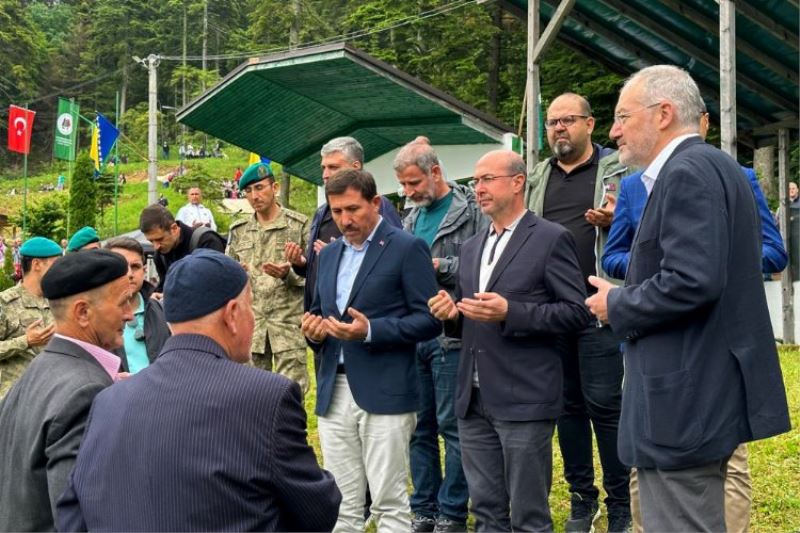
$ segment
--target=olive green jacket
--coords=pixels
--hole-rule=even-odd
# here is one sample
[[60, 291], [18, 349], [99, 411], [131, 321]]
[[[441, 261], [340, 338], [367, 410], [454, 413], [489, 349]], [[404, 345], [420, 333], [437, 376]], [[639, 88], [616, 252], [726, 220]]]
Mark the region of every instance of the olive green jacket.
[[[594, 144], [596, 150], [600, 150], [600, 159], [598, 163], [598, 178], [595, 182], [594, 208], [606, 206], [605, 194], [609, 193], [618, 196], [621, 178], [631, 173], [628, 168], [620, 164], [618, 157], [618, 152], [603, 148], [599, 144]], [[537, 215], [542, 216], [545, 193], [550, 176], [551, 166], [548, 159], [537, 164], [528, 178], [526, 197], [528, 208]], [[595, 251], [595, 270], [599, 276], [612, 280], [602, 269], [601, 259], [610, 228], [602, 228], [596, 227]]]

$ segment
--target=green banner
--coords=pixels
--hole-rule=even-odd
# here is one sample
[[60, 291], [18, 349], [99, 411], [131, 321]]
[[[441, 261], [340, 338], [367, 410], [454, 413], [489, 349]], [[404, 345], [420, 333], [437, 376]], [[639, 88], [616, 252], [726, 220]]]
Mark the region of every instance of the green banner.
[[55, 131], [54, 156], [59, 159], [71, 161], [75, 161], [75, 144], [77, 133], [79, 110], [79, 105], [73, 101], [63, 98], [59, 98], [59, 103]]

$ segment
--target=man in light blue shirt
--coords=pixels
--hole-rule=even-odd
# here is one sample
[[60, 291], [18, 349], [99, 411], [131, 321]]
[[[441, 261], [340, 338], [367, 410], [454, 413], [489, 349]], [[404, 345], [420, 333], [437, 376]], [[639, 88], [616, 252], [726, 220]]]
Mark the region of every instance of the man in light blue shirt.
[[317, 415], [324, 465], [334, 476], [343, 496], [335, 531], [360, 531], [364, 529], [364, 504], [367, 487], [372, 495], [371, 514], [376, 518], [378, 532], [410, 531], [411, 525], [407, 486], [409, 443], [414, 428], [418, 399], [418, 379], [415, 363], [416, 344], [436, 337], [441, 331], [441, 323], [428, 312], [427, 301], [436, 294], [437, 286], [429, 248], [423, 240], [389, 224], [379, 214], [381, 204], [372, 175], [362, 170], [348, 169], [335, 174], [326, 184], [325, 190], [332, 217], [343, 236], [322, 249], [318, 257], [319, 267], [313, 302], [303, 319], [302, 331], [320, 356], [317, 384]]

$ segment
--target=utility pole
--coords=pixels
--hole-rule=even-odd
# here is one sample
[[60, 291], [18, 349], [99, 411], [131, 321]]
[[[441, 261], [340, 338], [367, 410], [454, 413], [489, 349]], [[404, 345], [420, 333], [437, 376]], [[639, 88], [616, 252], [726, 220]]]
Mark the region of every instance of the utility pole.
[[[290, 7], [292, 15], [292, 22], [290, 27], [289, 44], [290, 48], [294, 49], [299, 46], [300, 38], [300, 11], [301, 9], [300, 0], [291, 0]], [[280, 201], [281, 205], [287, 208], [289, 207], [291, 182], [289, 174], [282, 170], [280, 181]]]
[[[208, 31], [208, 0], [205, 0], [203, 10], [203, 20], [202, 43], [202, 65], [201, 88], [201, 93], [204, 93], [206, 89], [206, 85], [205, 80], [207, 64], [207, 53]], [[205, 133], [203, 144], [203, 152], [206, 158], [208, 155], [208, 135]]]
[[201, 79], [201, 89], [203, 93], [206, 87], [205, 82], [205, 76], [207, 65], [207, 52], [208, 30], [208, 0], [205, 0], [204, 4], [203, 17], [202, 47], [202, 70], [203, 76]]
[[187, 9], [184, 0], [183, 7], [183, 24], [182, 47], [182, 69], [183, 69], [181, 77], [182, 91], [182, 101], [181, 103], [182, 107], [186, 107], [186, 83], [187, 51]]
[[157, 97], [157, 68], [160, 62], [161, 57], [155, 54], [150, 54], [145, 60], [133, 55], [133, 59], [147, 68], [149, 73], [148, 94], [148, 102], [149, 106], [148, 113], [148, 205], [156, 204], [157, 198]]

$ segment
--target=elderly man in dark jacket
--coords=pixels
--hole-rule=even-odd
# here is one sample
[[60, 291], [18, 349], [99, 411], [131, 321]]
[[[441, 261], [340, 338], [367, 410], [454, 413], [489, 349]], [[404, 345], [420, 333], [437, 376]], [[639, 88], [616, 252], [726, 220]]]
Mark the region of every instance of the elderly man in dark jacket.
[[331, 474], [321, 469], [306, 438], [306, 416], [302, 406], [299, 386], [287, 378], [243, 364], [250, 360], [254, 320], [251, 289], [246, 271], [234, 260], [216, 251], [199, 249], [174, 264], [165, 285], [165, 315], [175, 334], [165, 344], [161, 355], [150, 367], [99, 395], [93, 405], [88, 428], [66, 492], [58, 505], [58, 530], [69, 531], [330, 531], [336, 521], [341, 495]]
[[121, 346], [124, 322], [133, 318], [128, 302], [131, 294], [127, 263], [120, 255], [104, 250], [93, 250], [60, 257], [42, 278], [42, 293], [49, 301], [56, 326], [54, 335], [42, 353], [33, 360], [0, 405], [0, 522], [0, 531], [54, 531], [55, 502], [63, 492], [77, 455], [92, 402], [96, 394], [113, 383], [120, 365], [119, 358], [108, 351]]

